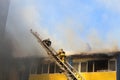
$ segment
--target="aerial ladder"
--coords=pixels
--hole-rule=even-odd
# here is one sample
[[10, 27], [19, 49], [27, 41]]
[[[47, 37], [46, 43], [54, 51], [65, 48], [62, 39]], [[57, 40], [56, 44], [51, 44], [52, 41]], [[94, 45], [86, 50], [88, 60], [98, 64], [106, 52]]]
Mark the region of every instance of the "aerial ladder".
[[51, 47], [51, 42], [48, 38], [48, 40], [43, 40], [39, 37], [38, 33], [33, 31], [32, 29], [31, 32], [37, 39], [41, 46], [45, 49], [47, 53], [55, 62], [60, 68], [65, 75], [67, 76], [68, 80], [85, 80], [83, 76], [75, 69], [66, 61], [64, 63], [57, 55], [56, 57], [57, 52]]

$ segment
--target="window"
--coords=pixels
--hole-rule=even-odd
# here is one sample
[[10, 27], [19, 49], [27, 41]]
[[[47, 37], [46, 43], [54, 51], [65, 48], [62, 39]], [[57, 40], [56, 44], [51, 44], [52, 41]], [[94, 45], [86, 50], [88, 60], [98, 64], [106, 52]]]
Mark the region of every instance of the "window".
[[30, 73], [32, 74], [36, 74], [37, 72], [37, 65], [36, 64], [32, 64]]
[[95, 61], [95, 72], [103, 71], [108, 70], [108, 60], [102, 60], [98, 61]]
[[93, 72], [94, 70], [94, 62], [93, 61], [89, 61], [88, 64], [88, 72]]
[[42, 74], [42, 64], [38, 64], [37, 74]]
[[81, 62], [81, 72], [87, 72], [87, 62]]
[[109, 63], [109, 70], [111, 71], [115, 71], [115, 60], [110, 60]]
[[115, 71], [116, 70], [116, 66], [114, 65], [116, 65], [116, 61], [114, 60], [109, 60], [111, 61], [105, 60], [95, 60], [95, 61], [81, 62], [79, 67], [76, 62], [76, 65], [75, 63], [73, 67], [76, 68], [80, 67], [79, 68], [79, 71], [82, 72], [101, 72], [110, 70], [111, 71]]
[[43, 64], [43, 73], [48, 73], [48, 64]]
[[55, 65], [55, 63], [51, 63], [50, 66], [49, 70], [50, 68], [49, 73], [54, 73]]

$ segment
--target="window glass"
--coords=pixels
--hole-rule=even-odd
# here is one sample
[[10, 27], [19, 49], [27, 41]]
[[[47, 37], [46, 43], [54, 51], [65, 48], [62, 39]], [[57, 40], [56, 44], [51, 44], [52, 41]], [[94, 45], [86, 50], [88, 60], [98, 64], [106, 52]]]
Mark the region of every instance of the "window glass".
[[81, 62], [81, 72], [87, 72], [87, 62]]
[[43, 64], [43, 73], [48, 73], [48, 64]]
[[93, 72], [93, 61], [89, 61], [88, 64], [88, 72]]
[[109, 60], [109, 70], [115, 71], [115, 60], [111, 60], [110, 62]]
[[37, 67], [36, 64], [32, 64], [31, 70], [31, 74], [36, 74], [36, 73], [37, 69], [36, 71]]
[[42, 74], [42, 64], [38, 64], [37, 74]]
[[55, 63], [52, 63], [50, 64], [49, 73], [54, 73], [55, 67]]

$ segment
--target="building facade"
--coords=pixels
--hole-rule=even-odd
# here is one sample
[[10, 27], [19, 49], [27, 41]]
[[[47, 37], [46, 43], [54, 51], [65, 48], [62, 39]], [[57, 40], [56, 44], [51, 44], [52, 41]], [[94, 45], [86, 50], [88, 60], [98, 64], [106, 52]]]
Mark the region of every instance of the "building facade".
[[[80, 73], [84, 76], [85, 80], [102, 80], [100, 79], [109, 80], [115, 80], [117, 79], [116, 75], [117, 76], [116, 72], [117, 70], [117, 64], [118, 66], [117, 59], [117, 55], [120, 53], [118, 52], [110, 52], [106, 53], [83, 53], [78, 55], [74, 55], [68, 56], [68, 62], [71, 63], [72, 66]], [[63, 74], [61, 72], [59, 68], [54, 62], [55, 61], [51, 61], [47, 60], [49, 61], [42, 61], [39, 65], [35, 65], [38, 67], [34, 68], [36, 67], [32, 68], [37, 70], [33, 71], [35, 72], [30, 74], [32, 75], [30, 75], [29, 80], [42, 80], [40, 79], [49, 80], [47, 79], [51, 80], [58, 80], [58, 78], [61, 80], [67, 80], [67, 77]], [[58, 76], [59, 74], [59, 77], [56, 78], [56, 76]], [[51, 78], [52, 76], [52, 79]]]

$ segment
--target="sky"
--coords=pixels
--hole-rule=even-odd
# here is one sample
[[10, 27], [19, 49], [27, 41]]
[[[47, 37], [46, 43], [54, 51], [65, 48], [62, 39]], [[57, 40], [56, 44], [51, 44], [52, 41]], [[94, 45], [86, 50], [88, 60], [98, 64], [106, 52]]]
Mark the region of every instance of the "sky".
[[[39, 43], [35, 42], [34, 37], [30, 34], [29, 30], [32, 29], [38, 32], [42, 38], [43, 39], [50, 38], [53, 42], [52, 46], [57, 50], [60, 48], [62, 48], [69, 53], [67, 54], [74, 54], [68, 52], [80, 53], [78, 52], [91, 51], [99, 51], [106, 50], [110, 51], [115, 50], [119, 50], [120, 42], [120, 36], [119, 38], [120, 30], [120, 4], [119, 6], [120, 1], [118, 0], [88, 0], [90, 1], [82, 0], [11, 0], [9, 11], [7, 24], [7, 28], [6, 30], [12, 37], [14, 39], [15, 49], [15, 53], [19, 52], [17, 55], [20, 55], [20, 53], [29, 53], [25, 55], [29, 55], [33, 53], [38, 53], [37, 55], [41, 52], [39, 49], [38, 44]], [[18, 47], [19, 45], [19, 49], [15, 47], [17, 47]], [[23, 52], [20, 52], [22, 49]], [[27, 52], [24, 50], [28, 50]], [[37, 52], [32, 52], [35, 51]]]

